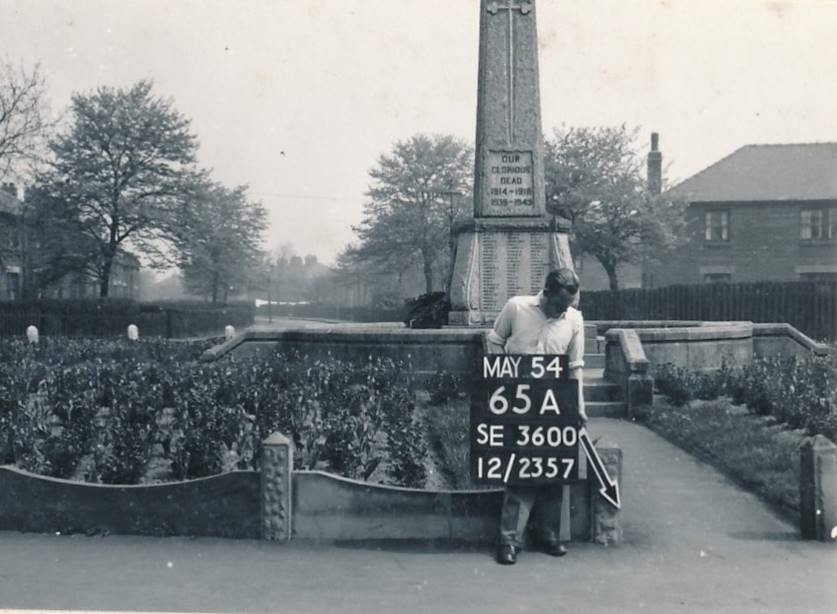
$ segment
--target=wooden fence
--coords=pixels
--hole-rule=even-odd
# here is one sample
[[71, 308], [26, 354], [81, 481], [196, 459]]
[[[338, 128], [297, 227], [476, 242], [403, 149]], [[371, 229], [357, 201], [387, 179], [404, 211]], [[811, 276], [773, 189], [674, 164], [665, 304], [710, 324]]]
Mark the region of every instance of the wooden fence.
[[250, 304], [239, 303], [216, 307], [188, 302], [142, 303], [124, 299], [73, 299], [23, 302], [0, 302], [0, 336], [23, 335], [29, 325], [36, 325], [42, 335], [104, 337], [125, 335], [127, 326], [132, 323], [138, 325], [141, 336], [155, 336], [171, 338], [179, 338], [209, 334], [221, 335], [226, 325], [231, 324], [237, 328], [243, 328], [253, 323], [256, 309]]
[[740, 321], [789, 323], [816, 340], [835, 340], [837, 336], [837, 283], [787, 282], [762, 282], [758, 283], [678, 285], [652, 289], [630, 289], [611, 291], [582, 292], [580, 307], [586, 320], [666, 320]]

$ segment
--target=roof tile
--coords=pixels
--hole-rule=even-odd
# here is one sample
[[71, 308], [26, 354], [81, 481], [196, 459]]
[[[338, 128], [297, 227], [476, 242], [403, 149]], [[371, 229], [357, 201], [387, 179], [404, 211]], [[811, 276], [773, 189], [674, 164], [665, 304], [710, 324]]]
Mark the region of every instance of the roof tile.
[[746, 145], [674, 187], [669, 193], [691, 202], [778, 201], [789, 200], [837, 200], [837, 143], [803, 143], [796, 144]]

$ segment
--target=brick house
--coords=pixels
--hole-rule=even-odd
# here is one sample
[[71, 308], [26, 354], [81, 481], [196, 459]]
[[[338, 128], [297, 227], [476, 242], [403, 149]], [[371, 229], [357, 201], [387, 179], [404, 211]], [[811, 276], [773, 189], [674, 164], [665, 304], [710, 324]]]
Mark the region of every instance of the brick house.
[[645, 273], [647, 287], [719, 282], [790, 281], [837, 281], [837, 143], [811, 143], [804, 144], [746, 145], [674, 187], [669, 193], [688, 202], [687, 215], [688, 240], [684, 246], [666, 255], [661, 264], [649, 266]]
[[20, 231], [19, 221], [21, 212], [22, 204], [17, 198], [17, 192], [14, 184], [4, 182], [0, 188], [0, 300], [14, 300], [19, 298], [21, 286]]
[[[24, 203], [19, 199], [17, 187], [12, 183], [3, 183], [0, 187], [0, 301], [17, 300], [21, 298], [26, 276], [28, 271], [23, 256], [26, 249], [39, 250], [39, 244], [34, 232], [22, 220]], [[139, 276], [140, 264], [136, 256], [121, 250], [117, 255], [111, 271], [109, 296], [139, 299]], [[99, 296], [99, 282], [87, 273], [79, 272], [71, 272], [38, 293], [40, 297], [61, 298], [90, 298]]]

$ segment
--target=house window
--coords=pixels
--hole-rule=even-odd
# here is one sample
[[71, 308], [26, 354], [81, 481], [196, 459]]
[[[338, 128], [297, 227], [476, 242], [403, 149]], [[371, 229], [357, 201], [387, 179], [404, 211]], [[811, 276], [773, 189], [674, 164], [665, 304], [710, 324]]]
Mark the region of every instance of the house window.
[[816, 209], [802, 209], [800, 215], [800, 238], [803, 240], [821, 240], [830, 238], [831, 232], [827, 218], [827, 209], [818, 208]]
[[10, 300], [18, 300], [20, 297], [20, 275], [17, 273], [13, 273], [9, 272], [8, 275], [8, 296]]
[[726, 210], [713, 210], [705, 212], [705, 241], [728, 241], [729, 221], [729, 212]]
[[731, 273], [708, 273], [703, 276], [704, 283], [731, 283]]

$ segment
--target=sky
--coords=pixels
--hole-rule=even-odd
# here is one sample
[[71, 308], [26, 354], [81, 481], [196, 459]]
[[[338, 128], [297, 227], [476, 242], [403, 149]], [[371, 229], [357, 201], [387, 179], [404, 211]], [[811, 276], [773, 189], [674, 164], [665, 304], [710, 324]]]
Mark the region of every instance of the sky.
[[[30, 66], [40, 61], [54, 112], [65, 109], [73, 92], [87, 92], [101, 85], [126, 87], [143, 78], [153, 79], [156, 94], [173, 98], [175, 108], [189, 118], [200, 141], [199, 162], [227, 185], [248, 184], [251, 198], [262, 202], [270, 213], [265, 248], [291, 242], [299, 255], [312, 253], [328, 264], [353, 237], [351, 226], [360, 222], [369, 172], [379, 155], [415, 133], [450, 133], [473, 142], [475, 132], [479, 1], [473, 0], [0, 0], [0, 56]], [[753, 143], [837, 141], [837, 0], [537, 0], [543, 128], [548, 135], [554, 127], [626, 124], [640, 128], [642, 150], [651, 131], [659, 132], [668, 182], [685, 179], [743, 145]]]

